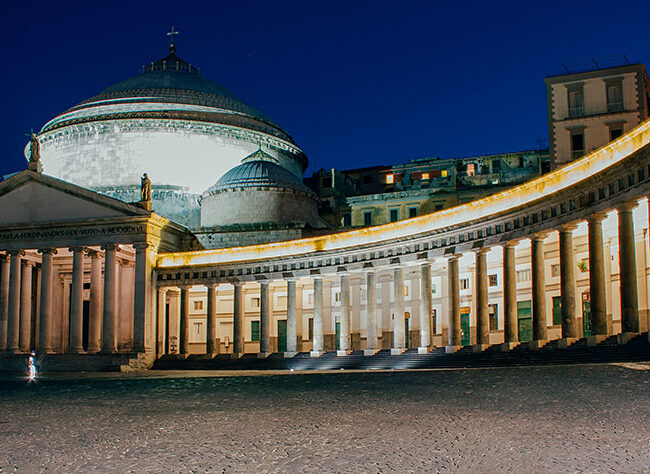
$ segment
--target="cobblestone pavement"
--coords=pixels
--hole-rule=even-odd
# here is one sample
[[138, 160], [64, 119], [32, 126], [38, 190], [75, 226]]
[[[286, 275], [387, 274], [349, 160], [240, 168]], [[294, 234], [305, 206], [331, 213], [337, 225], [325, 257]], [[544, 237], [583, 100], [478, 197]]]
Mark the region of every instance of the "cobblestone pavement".
[[0, 472], [256, 472], [439, 472], [650, 472], [650, 365], [623, 364], [376, 373], [293, 374], [251, 377], [74, 379], [42, 380], [37, 383], [0, 379]]

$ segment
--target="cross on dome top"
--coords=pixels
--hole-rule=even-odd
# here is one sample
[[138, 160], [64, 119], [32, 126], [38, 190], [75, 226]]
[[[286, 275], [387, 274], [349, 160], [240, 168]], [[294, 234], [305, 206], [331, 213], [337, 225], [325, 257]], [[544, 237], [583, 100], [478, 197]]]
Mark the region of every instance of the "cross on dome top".
[[174, 53], [176, 49], [175, 46], [175, 36], [181, 33], [177, 31], [176, 31], [174, 27], [175, 26], [172, 26], [171, 31], [166, 33], [166, 35], [170, 37], [170, 43], [169, 52]]

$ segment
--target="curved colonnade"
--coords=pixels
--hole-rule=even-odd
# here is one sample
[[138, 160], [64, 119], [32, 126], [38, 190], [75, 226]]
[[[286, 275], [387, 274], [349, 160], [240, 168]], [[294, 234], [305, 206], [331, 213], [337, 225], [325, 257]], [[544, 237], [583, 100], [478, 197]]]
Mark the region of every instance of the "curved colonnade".
[[[196, 353], [190, 346], [190, 292], [203, 287], [207, 297], [205, 343], [198, 352], [218, 353], [223, 350], [217, 336], [217, 293], [222, 289], [232, 296], [231, 328], [228, 336], [220, 335], [227, 351], [237, 356], [250, 351], [252, 338], [246, 328], [247, 303], [243, 296], [253, 290], [258, 297], [259, 347], [255, 352], [266, 355], [275, 349], [289, 356], [308, 349], [314, 357], [334, 348], [342, 355], [361, 348], [369, 355], [384, 347], [399, 353], [412, 346], [425, 353], [434, 345], [446, 345], [450, 352], [471, 341], [480, 348], [500, 342], [511, 347], [519, 342], [522, 286], [517, 284], [529, 279], [533, 344], [540, 346], [550, 339], [561, 338], [566, 345], [589, 332], [597, 340], [613, 333], [636, 333], [647, 330], [647, 314], [640, 317], [636, 241], [641, 229], [636, 229], [632, 211], [650, 194], [650, 121], [645, 122], [624, 136], [578, 160], [527, 183], [467, 204], [400, 222], [328, 236], [240, 248], [159, 254], [155, 273], [158, 292], [156, 353], [169, 353], [167, 330], [171, 332], [169, 318], [178, 304], [178, 353]], [[578, 325], [574, 229], [586, 222], [588, 230], [584, 245], [588, 248], [588, 264], [582, 262], [577, 266], [579, 274], [588, 266], [589, 324]], [[489, 288], [492, 283], [487, 256], [496, 250], [502, 258], [501, 269], [503, 317], [491, 322]], [[604, 243], [602, 223], [613, 210], [617, 212], [618, 285], [620, 294], [612, 295], [611, 243]], [[550, 271], [559, 275], [559, 299], [552, 298], [554, 324], [548, 325], [550, 315], [546, 259], [559, 252], [559, 264]], [[473, 253], [471, 308], [461, 308], [461, 294], [469, 285], [460, 276], [459, 260]], [[515, 247], [529, 241], [529, 278], [517, 271], [522, 255], [516, 256]], [[280, 315], [270, 308], [270, 288], [281, 288], [287, 307]], [[286, 320], [286, 346], [272, 340], [273, 320]], [[440, 311], [434, 310], [430, 295], [442, 293]], [[620, 316], [614, 325], [612, 320], [614, 299], [620, 301]], [[338, 286], [335, 312], [327, 287]], [[647, 252], [647, 214], [643, 231], [643, 252]], [[411, 288], [410, 311], [406, 311], [408, 291], [401, 288]], [[364, 317], [359, 316], [360, 299], [364, 299]], [[314, 294], [308, 306], [302, 301], [307, 294]], [[405, 274], [411, 281], [405, 286]], [[469, 314], [470, 324], [462, 315]]]

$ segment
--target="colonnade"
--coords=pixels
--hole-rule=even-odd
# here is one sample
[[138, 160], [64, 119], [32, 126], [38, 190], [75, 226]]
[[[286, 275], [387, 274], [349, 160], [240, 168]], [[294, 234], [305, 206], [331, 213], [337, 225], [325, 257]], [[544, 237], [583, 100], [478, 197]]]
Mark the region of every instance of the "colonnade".
[[[418, 348], [418, 352], [425, 353], [431, 349], [435, 332], [432, 319], [432, 259], [375, 268], [368, 263], [362, 270], [351, 271], [346, 269], [335, 274], [310, 276], [313, 287], [313, 326], [310, 355], [314, 357], [320, 356], [326, 350], [324, 326], [324, 279], [338, 281], [340, 292], [340, 306], [337, 312], [338, 332], [337, 354], [343, 356], [355, 350], [363, 350], [366, 355], [374, 354], [382, 347], [377, 302], [377, 273], [390, 273], [394, 287], [394, 297], [391, 303], [391, 324], [385, 330], [392, 334], [391, 353], [398, 354], [408, 349], [405, 319], [404, 274], [416, 267], [419, 281], [419, 341], [408, 346]], [[545, 239], [553, 231], [559, 232], [559, 252], [561, 311], [561, 338], [568, 344], [582, 336], [575, 309], [576, 283], [573, 234], [576, 224], [569, 224], [530, 235], [530, 248], [532, 327], [532, 341], [539, 347], [548, 341], [545, 264]], [[617, 208], [620, 272], [621, 329], [622, 333], [635, 333], [639, 331], [633, 210], [637, 203], [631, 202]], [[602, 223], [607, 214], [597, 213], [588, 217], [589, 281], [591, 304], [592, 336], [608, 336], [607, 306]], [[519, 239], [501, 243], [503, 254], [503, 344], [510, 348], [519, 343], [515, 249]], [[490, 247], [474, 249], [474, 283], [473, 299], [475, 303], [476, 345], [480, 351], [490, 344], [490, 318], [488, 296], [488, 274], [487, 255]], [[462, 343], [459, 277], [459, 260], [462, 254], [451, 254], [438, 258], [446, 260], [447, 300], [446, 309], [447, 338], [445, 342], [449, 353], [458, 350]], [[365, 323], [365, 345], [353, 342], [351, 335], [351, 276], [366, 286]], [[269, 279], [259, 282], [259, 357], [267, 357], [271, 352], [271, 321]], [[244, 353], [244, 320], [243, 281], [230, 282], [233, 287], [233, 313], [232, 352], [236, 357]], [[298, 352], [296, 277], [286, 278], [287, 298], [286, 316], [287, 332], [286, 355], [291, 356]], [[216, 336], [217, 318], [217, 283], [207, 284], [207, 313], [206, 352], [213, 355], [219, 352]], [[189, 355], [188, 327], [189, 318], [189, 286], [181, 286], [179, 353]], [[160, 286], [158, 290], [158, 326], [162, 328], [165, 315], [164, 307], [166, 287]], [[158, 353], [162, 355], [165, 335], [158, 334]]]
[[[12, 250], [0, 255], [0, 351], [11, 353], [27, 352], [34, 350], [40, 353], [53, 353], [53, 338], [61, 334], [54, 332], [54, 318], [60, 315], [63, 310], [56, 310], [53, 300], [57, 275], [63, 272], [61, 262], [55, 265], [54, 258], [59, 252], [57, 248], [41, 248], [36, 251]], [[118, 340], [117, 333], [119, 300], [125, 297], [118, 286], [118, 244], [104, 244], [99, 249], [80, 246], [69, 247], [69, 251], [72, 255], [70, 294], [69, 298], [68, 343], [63, 350], [69, 353], [114, 353], [118, 351]], [[134, 244], [135, 254], [135, 265], [133, 335], [132, 351], [141, 352], [145, 350], [145, 307], [147, 280], [140, 275], [150, 271], [143, 263], [146, 259], [147, 244]], [[84, 348], [84, 280], [88, 280], [87, 260], [90, 259], [87, 335], [87, 346]], [[38, 271], [37, 278], [32, 278], [35, 267]], [[31, 333], [35, 326], [35, 334]]]

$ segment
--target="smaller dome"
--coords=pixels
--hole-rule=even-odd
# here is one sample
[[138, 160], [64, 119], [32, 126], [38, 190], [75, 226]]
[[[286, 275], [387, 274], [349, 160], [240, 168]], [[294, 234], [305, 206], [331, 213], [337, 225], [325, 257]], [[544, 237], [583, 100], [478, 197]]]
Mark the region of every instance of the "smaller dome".
[[[301, 179], [286, 169], [267, 159], [259, 159], [247, 161], [233, 168], [227, 172], [211, 187], [205, 191], [204, 196], [229, 189], [238, 188], [273, 187], [273, 188], [290, 189], [303, 192], [310, 194], [315, 194], [309, 188], [302, 183]], [[260, 150], [254, 153], [260, 153]]]

